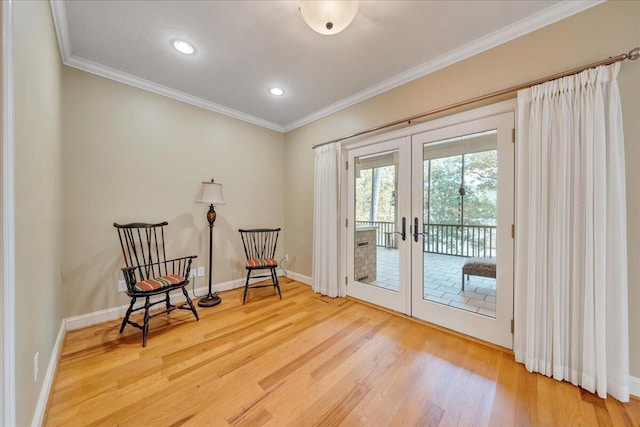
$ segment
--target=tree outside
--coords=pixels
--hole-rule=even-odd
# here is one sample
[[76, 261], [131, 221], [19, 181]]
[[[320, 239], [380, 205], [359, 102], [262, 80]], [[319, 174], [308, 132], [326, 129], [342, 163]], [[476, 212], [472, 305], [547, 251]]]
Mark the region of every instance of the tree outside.
[[356, 177], [355, 188], [356, 199], [355, 204], [355, 209], [356, 221], [395, 222], [395, 165], [362, 170], [360, 170], [360, 177]]
[[497, 217], [497, 150], [467, 154], [428, 160], [424, 160], [424, 204], [425, 222], [431, 224], [496, 225]]
[[[487, 245], [494, 246], [488, 250], [492, 254], [495, 249], [494, 235], [481, 237], [469, 233], [474, 231], [458, 226], [497, 226], [497, 150], [479, 152], [425, 160], [423, 164], [424, 216], [423, 220], [430, 235], [425, 239], [426, 251], [461, 254], [461, 247], [479, 248]], [[356, 221], [395, 223], [396, 217], [396, 165], [361, 169], [355, 181], [355, 209]], [[449, 226], [445, 234], [442, 227], [438, 228], [435, 225]]]

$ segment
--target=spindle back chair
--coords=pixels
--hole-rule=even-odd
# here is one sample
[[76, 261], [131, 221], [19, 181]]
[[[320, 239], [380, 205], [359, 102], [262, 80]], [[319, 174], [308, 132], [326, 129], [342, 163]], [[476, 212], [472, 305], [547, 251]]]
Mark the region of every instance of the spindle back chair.
[[[246, 257], [246, 262], [245, 267], [247, 271], [247, 275], [244, 289], [243, 304], [246, 302], [247, 294], [249, 289], [269, 287], [273, 286], [277, 290], [280, 300], [282, 296], [276, 272], [278, 265], [275, 255], [278, 237], [281, 228], [274, 229], [239, 229]], [[271, 277], [272, 284], [266, 285], [249, 285], [250, 279], [264, 278]], [[251, 276], [252, 272], [259, 270], [266, 270], [270, 270], [270, 274]]]
[[[189, 276], [192, 262], [197, 256], [189, 256], [171, 259], [167, 259], [165, 249], [164, 228], [168, 223], [163, 222], [155, 224], [143, 223], [113, 224], [117, 230], [126, 267], [122, 269], [127, 289], [126, 293], [132, 299], [121, 326], [120, 333], [124, 331], [125, 326], [129, 324], [142, 330], [143, 334], [143, 346], [146, 348], [150, 318], [169, 313], [176, 309], [183, 309], [192, 311], [196, 319], [200, 318], [185, 287], [189, 284]], [[175, 305], [170, 302], [170, 291], [181, 289], [186, 301], [181, 304]], [[144, 310], [143, 325], [130, 320], [130, 314], [140, 310]], [[161, 303], [165, 305], [164, 309], [158, 312], [150, 313], [150, 308]], [[144, 298], [144, 305], [136, 308], [134, 306], [138, 298]], [[151, 297], [162, 294], [166, 295], [163, 299], [152, 301]]]

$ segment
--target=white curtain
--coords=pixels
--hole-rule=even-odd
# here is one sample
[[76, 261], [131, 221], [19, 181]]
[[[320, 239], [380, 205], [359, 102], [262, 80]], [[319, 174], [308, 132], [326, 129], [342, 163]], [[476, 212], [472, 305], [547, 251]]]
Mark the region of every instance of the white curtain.
[[313, 291], [332, 297], [344, 296], [339, 281], [339, 243], [338, 239], [339, 203], [339, 169], [341, 153], [340, 143], [333, 143], [316, 148], [316, 153], [314, 183], [313, 263], [312, 269]]
[[514, 348], [516, 360], [525, 364], [528, 370], [570, 382], [604, 398], [609, 394], [623, 402], [629, 401], [629, 363], [624, 142], [619, 91], [616, 79], [621, 64], [617, 63], [529, 88], [518, 93], [518, 113]]

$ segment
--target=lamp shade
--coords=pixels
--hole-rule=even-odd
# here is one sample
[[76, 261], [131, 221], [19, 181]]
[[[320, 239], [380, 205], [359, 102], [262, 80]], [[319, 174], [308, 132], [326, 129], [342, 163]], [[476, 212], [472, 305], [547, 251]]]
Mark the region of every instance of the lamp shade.
[[338, 33], [345, 29], [353, 20], [357, 12], [359, 5], [359, 1], [355, 0], [300, 0], [300, 11], [304, 20], [312, 29], [321, 34], [326, 35], [333, 35]]
[[198, 203], [208, 204], [216, 206], [219, 205], [225, 205], [223, 195], [222, 186], [220, 183], [216, 183], [212, 181], [213, 182], [203, 182], [201, 188], [201, 193], [198, 199]]

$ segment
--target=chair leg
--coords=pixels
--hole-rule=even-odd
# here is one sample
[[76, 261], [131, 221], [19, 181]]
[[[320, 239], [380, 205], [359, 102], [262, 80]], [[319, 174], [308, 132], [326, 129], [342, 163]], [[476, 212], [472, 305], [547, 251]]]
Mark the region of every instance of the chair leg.
[[282, 296], [277, 275], [275, 268], [272, 268], [271, 270], [272, 280], [274, 285], [274, 289], [275, 287], [277, 291], [280, 299], [282, 299]]
[[462, 276], [462, 291], [464, 291], [465, 287], [465, 277], [464, 277], [465, 275], [463, 271]]
[[171, 307], [169, 291], [166, 292], [165, 302], [166, 310], [168, 311]]
[[250, 277], [251, 270], [248, 270], [247, 272], [247, 276], [244, 289], [243, 301], [243, 305], [245, 304], [248, 291], [248, 289]]
[[197, 321], [199, 321], [199, 316], [191, 299], [188, 294], [187, 289], [186, 291], [185, 287], [182, 287], [182, 290], [187, 302], [189, 305]]
[[122, 322], [121, 327], [119, 332], [122, 333], [129, 319], [129, 317], [133, 309], [133, 307], [136, 301], [136, 297], [132, 297], [132, 299], [130, 305]]
[[149, 310], [151, 305], [149, 301], [150, 301], [149, 297], [147, 296], [145, 300], [145, 311], [144, 315], [143, 334], [143, 347], [146, 347], [149, 325], [149, 318], [150, 320]]

